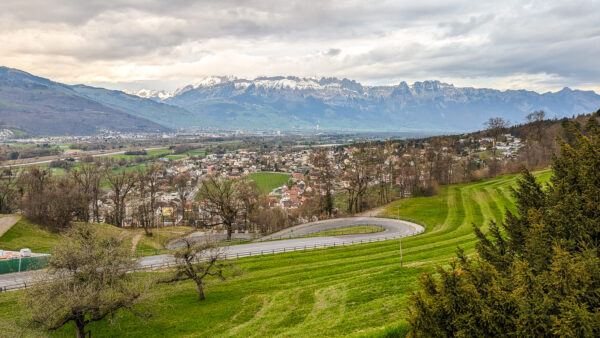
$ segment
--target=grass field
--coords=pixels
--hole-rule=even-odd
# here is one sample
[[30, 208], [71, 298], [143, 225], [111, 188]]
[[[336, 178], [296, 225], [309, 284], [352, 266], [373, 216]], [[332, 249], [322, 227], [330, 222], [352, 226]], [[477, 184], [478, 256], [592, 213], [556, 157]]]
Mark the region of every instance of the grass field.
[[113, 155], [109, 156], [116, 160], [125, 159], [130, 160], [137, 157], [145, 157], [143, 158], [154, 156], [161, 156], [166, 155], [171, 153], [170, 149], [165, 148], [161, 148], [163, 149], [155, 149], [147, 150], [147, 154], [145, 155], [131, 155], [121, 154]]
[[289, 174], [279, 173], [253, 173], [248, 175], [248, 178], [254, 180], [260, 189], [266, 193], [270, 193], [274, 189], [283, 185], [289, 180], [290, 176]]
[[[405, 199], [388, 205], [385, 212], [390, 217], [395, 216], [399, 207], [401, 216], [421, 220], [427, 224], [426, 233], [403, 240], [404, 267], [400, 267], [397, 241], [391, 241], [240, 259], [237, 266], [245, 272], [242, 276], [222, 282], [210, 281], [206, 289], [207, 300], [201, 303], [196, 300], [196, 290], [193, 282], [182, 282], [172, 285], [162, 285], [153, 290], [153, 295], [145, 304], [154, 315], [148, 319], [140, 319], [124, 312], [117, 314], [112, 325], [106, 320], [90, 325], [96, 337], [115, 336], [143, 336], [147, 337], [170, 336], [234, 336], [247, 337], [270, 336], [385, 336], [385, 334], [406, 332], [406, 306], [410, 289], [416, 288], [416, 277], [424, 271], [432, 271], [436, 264], [446, 264], [455, 254], [458, 245], [468, 253], [473, 253], [475, 241], [471, 223], [487, 228], [489, 221], [502, 219], [505, 208], [513, 210], [509, 187], [515, 183], [515, 175], [506, 175], [494, 179], [468, 184], [441, 187], [437, 196]], [[18, 302], [19, 292], [0, 294], [0, 330], [19, 335], [9, 324], [23, 310]], [[69, 325], [51, 335], [64, 337], [73, 335], [73, 325]], [[550, 175], [549, 171], [536, 173], [540, 180], [547, 181]]]
[[348, 227], [336, 229], [326, 230], [302, 237], [314, 237], [331, 236], [335, 236], [356, 234], [360, 234], [380, 232], [386, 230], [380, 226], [368, 225], [360, 226]]
[[173, 160], [179, 160], [187, 157], [187, 154], [168, 154], [170, 155], [163, 156], [163, 158], [167, 158]]

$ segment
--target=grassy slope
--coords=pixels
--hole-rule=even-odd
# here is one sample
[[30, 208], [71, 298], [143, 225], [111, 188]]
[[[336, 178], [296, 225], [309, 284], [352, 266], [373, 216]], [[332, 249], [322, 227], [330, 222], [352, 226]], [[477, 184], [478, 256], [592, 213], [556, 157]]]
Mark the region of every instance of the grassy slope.
[[380, 232], [385, 230], [383, 227], [371, 225], [367, 225], [361, 226], [348, 227], [336, 229], [327, 230], [319, 232], [306, 236], [301, 237], [309, 237], [332, 236], [337, 236], [344, 235], [359, 234]]
[[[509, 187], [515, 182], [515, 176], [506, 175], [495, 179], [469, 184], [442, 187], [438, 196], [426, 198], [412, 198], [393, 203], [385, 211], [390, 217], [395, 216], [400, 205], [400, 215], [425, 221], [428, 226], [425, 234], [403, 240], [404, 268], [399, 267], [398, 241], [393, 241], [240, 259], [239, 266], [246, 272], [242, 276], [219, 283], [210, 283], [207, 288], [207, 302], [197, 303], [193, 282], [158, 287], [148, 304], [156, 315], [145, 321], [123, 312], [114, 326], [105, 321], [91, 325], [95, 336], [161, 336], [166, 334], [176, 336], [294, 336], [349, 335], [358, 336], [379, 334], [391, 328], [403, 328], [409, 289], [416, 287], [416, 277], [424, 270], [432, 271], [435, 264], [444, 264], [455, 255], [457, 245], [472, 253], [475, 242], [471, 222], [486, 227], [489, 221], [501, 219], [505, 208], [512, 209]], [[11, 293], [0, 296], [0, 329], [21, 310], [16, 300], [19, 293]], [[69, 326], [53, 333], [58, 336], [72, 336], [73, 327]], [[548, 171], [538, 174], [542, 180], [547, 180], [550, 175]]]
[[17, 251], [23, 248], [29, 248], [36, 253], [49, 253], [61, 240], [61, 236], [42, 229], [38, 226], [29, 222], [22, 217], [10, 230], [0, 237], [0, 249]]
[[[65, 239], [61, 234], [53, 233], [47, 230], [29, 222], [26, 219], [22, 218], [8, 231], [0, 237], [0, 249], [9, 250], [19, 250], [22, 248], [30, 248], [33, 252], [40, 253], [50, 253], [53, 248]], [[143, 229], [125, 229], [119, 228], [106, 224], [93, 224], [93, 226], [108, 234], [124, 239], [126, 245], [132, 245], [132, 240], [136, 235], [141, 235], [136, 247], [137, 250], [147, 250], [161, 248], [165, 240], [171, 237], [191, 231], [192, 227], [172, 227], [160, 228], [157, 237], [157, 230], [153, 228], [154, 237], [148, 237], [144, 235]]]
[[260, 189], [267, 193], [271, 192], [274, 189], [283, 185], [289, 180], [290, 176], [289, 174], [277, 173], [254, 173], [248, 175], [248, 178], [254, 180]]

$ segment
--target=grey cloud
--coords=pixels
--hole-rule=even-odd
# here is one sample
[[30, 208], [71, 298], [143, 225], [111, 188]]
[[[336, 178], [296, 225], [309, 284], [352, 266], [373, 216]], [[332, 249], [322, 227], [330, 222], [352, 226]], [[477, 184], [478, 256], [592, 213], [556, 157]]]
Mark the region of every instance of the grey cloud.
[[470, 32], [482, 25], [490, 21], [494, 18], [494, 15], [488, 14], [489, 15], [472, 16], [466, 21], [456, 21], [440, 23], [439, 28], [448, 29], [447, 36], [453, 36], [462, 35]]
[[331, 48], [329, 49], [323, 53], [324, 55], [329, 56], [336, 56], [340, 54], [341, 53], [341, 49], [335, 48]]
[[[292, 0], [288, 1], [238, 0], [204, 1], [182, 0], [163, 1], [107, 0], [28, 0], [3, 0], [0, 4], [0, 32], [4, 35], [18, 34], [23, 29], [37, 29], [62, 33], [76, 32], [79, 39], [58, 44], [44, 42], [16, 47], [5, 53], [66, 57], [82, 63], [100, 61], [130, 63], [173, 58], [173, 63], [192, 62], [207, 55], [218, 57], [219, 51], [213, 50], [186, 55], [179, 49], [192, 42], [200, 46], [216, 41], [227, 41], [233, 51], [238, 44], [257, 46], [251, 50], [235, 50], [241, 54], [252, 56], [264, 45], [274, 44], [294, 63], [311, 61], [311, 55], [300, 55], [298, 40], [316, 45], [316, 58], [333, 73], [362, 80], [377, 79], [396, 79], [404, 76], [451, 77], [463, 78], [511, 76], [517, 74], [551, 74], [572, 83], [596, 83], [600, 75], [600, 62], [597, 57], [600, 50], [600, 1], [532, 1], [526, 4], [517, 0], [507, 2], [458, 0], [450, 1], [423, 0], [418, 2], [365, 2]], [[390, 41], [390, 37], [403, 32], [420, 32], [432, 41]], [[383, 41], [366, 51], [352, 52], [353, 40]]]

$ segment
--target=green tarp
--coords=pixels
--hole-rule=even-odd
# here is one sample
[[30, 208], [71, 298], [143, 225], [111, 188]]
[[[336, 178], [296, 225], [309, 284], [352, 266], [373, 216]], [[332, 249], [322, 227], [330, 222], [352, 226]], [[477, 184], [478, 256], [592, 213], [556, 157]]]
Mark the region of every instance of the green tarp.
[[[0, 274], [12, 273], [16, 272], [23, 271], [35, 270], [44, 268], [47, 264], [48, 256], [39, 256], [35, 257], [27, 257], [19, 259], [0, 260]], [[19, 263], [20, 265], [20, 271], [19, 268]]]

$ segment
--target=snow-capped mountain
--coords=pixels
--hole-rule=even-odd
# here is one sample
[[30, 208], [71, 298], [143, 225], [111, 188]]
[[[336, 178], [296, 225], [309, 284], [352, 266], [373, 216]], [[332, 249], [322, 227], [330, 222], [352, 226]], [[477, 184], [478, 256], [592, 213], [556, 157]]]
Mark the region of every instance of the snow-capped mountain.
[[561, 117], [594, 111], [600, 108], [600, 96], [591, 91], [582, 91], [566, 88], [557, 92], [540, 93], [524, 90], [511, 90], [501, 91], [493, 89], [462, 88], [438, 81], [416, 82], [410, 85], [404, 82], [391, 86], [368, 86], [349, 79], [283, 76], [271, 77], [259, 77], [252, 80], [217, 76], [205, 78], [171, 93], [164, 94], [160, 101], [172, 105], [177, 106], [218, 124], [218, 127], [253, 128], [264, 129], [313, 128], [318, 124], [321, 128], [386, 130], [427, 129], [442, 131], [453, 131], [481, 129], [488, 117], [501, 116], [515, 123], [521, 123], [527, 114], [535, 110], [543, 109], [552, 117]]
[[162, 90], [158, 91], [159, 90], [142, 89], [141, 90], [133, 91], [127, 90], [123, 90], [123, 92], [127, 94], [132, 95], [138, 96], [143, 98], [152, 99], [157, 101], [161, 101], [169, 98], [173, 96], [175, 94], [172, 92], [170, 92]]
[[[34, 133], [44, 134], [81, 132], [82, 123], [87, 122], [85, 133], [92, 133], [101, 125], [104, 129], [154, 131], [173, 129], [204, 128], [276, 130], [307, 129], [334, 130], [452, 132], [482, 129], [485, 121], [491, 117], [502, 117], [514, 123], [521, 123], [529, 112], [541, 109], [546, 111], [549, 117], [563, 117], [593, 112], [600, 108], [600, 96], [593, 92], [565, 88], [557, 92], [539, 93], [523, 90], [500, 91], [492, 89], [462, 88], [437, 81], [427, 81], [410, 84], [403, 82], [389, 86], [368, 86], [349, 79], [283, 76], [273, 77], [259, 77], [252, 80], [221, 76], [207, 77], [173, 92], [150, 90], [125, 92], [81, 85], [65, 85], [16, 70], [0, 67], [0, 111], [3, 124]], [[50, 95], [38, 88], [53, 88], [54, 94]], [[50, 113], [53, 119], [42, 119]], [[52, 122], [43, 125], [42, 120]], [[30, 126], [41, 127], [34, 130]]]

